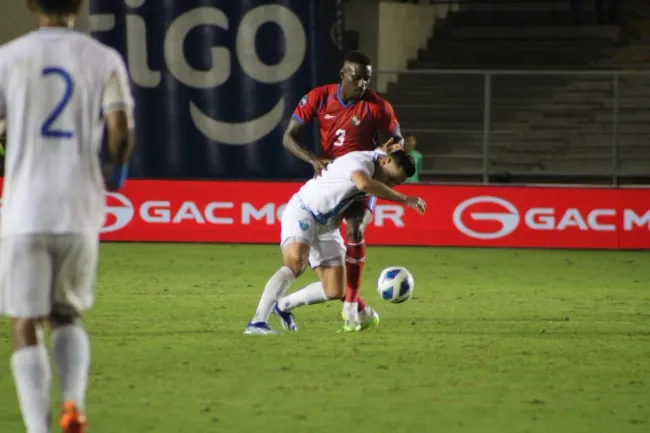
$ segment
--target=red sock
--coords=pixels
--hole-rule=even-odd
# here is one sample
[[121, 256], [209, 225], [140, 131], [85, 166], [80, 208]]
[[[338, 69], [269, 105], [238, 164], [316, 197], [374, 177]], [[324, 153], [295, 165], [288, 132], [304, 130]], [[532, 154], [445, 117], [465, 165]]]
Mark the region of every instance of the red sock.
[[363, 267], [365, 263], [366, 249], [365, 242], [356, 244], [348, 242], [346, 254], [346, 274], [347, 284], [345, 302], [358, 303], [358, 311], [364, 310], [366, 306], [365, 302], [359, 297], [359, 292]]

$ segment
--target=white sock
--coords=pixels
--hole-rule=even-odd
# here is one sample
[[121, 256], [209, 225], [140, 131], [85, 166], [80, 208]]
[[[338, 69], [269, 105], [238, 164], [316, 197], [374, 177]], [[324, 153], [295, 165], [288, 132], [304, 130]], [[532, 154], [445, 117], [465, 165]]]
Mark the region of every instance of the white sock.
[[11, 358], [11, 366], [17, 390], [18, 398], [25, 425], [28, 433], [48, 433], [50, 429], [50, 413], [51, 371], [46, 347], [42, 345], [23, 347], [15, 352]]
[[321, 282], [316, 282], [310, 284], [304, 288], [280, 299], [278, 302], [279, 308], [283, 311], [288, 312], [297, 307], [305, 305], [310, 305], [325, 302], [329, 300], [328, 296], [326, 295]]
[[52, 345], [54, 362], [61, 392], [64, 401], [71, 401], [76, 405], [78, 409], [83, 410], [85, 406], [85, 400], [90, 362], [90, 343], [88, 335], [83, 327], [75, 324], [55, 328], [52, 333]]
[[357, 322], [359, 321], [358, 305], [358, 303], [354, 302], [344, 302], [343, 309], [343, 310], [348, 321]]
[[289, 267], [283, 266], [269, 279], [266, 285], [255, 314], [252, 320], [253, 323], [258, 323], [260, 322], [267, 323], [270, 315], [275, 304], [284, 294], [291, 284], [295, 281], [296, 277]]

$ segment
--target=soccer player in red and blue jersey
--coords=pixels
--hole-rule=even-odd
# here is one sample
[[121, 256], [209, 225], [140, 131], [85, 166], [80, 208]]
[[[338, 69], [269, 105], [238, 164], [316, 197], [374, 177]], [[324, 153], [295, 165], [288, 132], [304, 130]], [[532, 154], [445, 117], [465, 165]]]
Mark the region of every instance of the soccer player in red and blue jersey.
[[[283, 143], [286, 149], [294, 155], [313, 166], [317, 177], [331, 160], [354, 151], [370, 151], [375, 149], [388, 153], [403, 148], [403, 141], [398, 122], [391, 104], [368, 87], [372, 74], [372, 66], [368, 56], [358, 51], [346, 53], [340, 74], [341, 82], [315, 88], [302, 98], [294, 112], [284, 136]], [[379, 319], [377, 313], [363, 301], [359, 294], [362, 270], [365, 262], [365, 252], [364, 231], [371, 219], [376, 199], [371, 197], [365, 202], [359, 202], [346, 210], [345, 217], [347, 228], [346, 267], [347, 289], [344, 301], [343, 316], [346, 322], [359, 323], [362, 329], [377, 326]], [[299, 138], [306, 124], [318, 121], [322, 154], [316, 155], [300, 144]], [[379, 147], [375, 140], [378, 132], [390, 139]], [[286, 329], [297, 330], [295, 323], [285, 323], [284, 317], [280, 317]]]

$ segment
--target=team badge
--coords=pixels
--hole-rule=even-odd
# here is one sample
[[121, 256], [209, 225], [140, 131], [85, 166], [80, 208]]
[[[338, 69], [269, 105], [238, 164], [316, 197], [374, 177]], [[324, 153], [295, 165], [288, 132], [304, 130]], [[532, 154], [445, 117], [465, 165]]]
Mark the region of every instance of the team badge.
[[305, 231], [309, 229], [310, 228], [310, 224], [308, 222], [304, 221], [299, 221], [299, 228], [303, 231]]
[[307, 102], [307, 95], [306, 95], [300, 100], [299, 105], [301, 106], [305, 106]]
[[354, 116], [351, 121], [351, 122], [354, 126], [358, 126], [361, 122], [358, 118], [357, 116]]

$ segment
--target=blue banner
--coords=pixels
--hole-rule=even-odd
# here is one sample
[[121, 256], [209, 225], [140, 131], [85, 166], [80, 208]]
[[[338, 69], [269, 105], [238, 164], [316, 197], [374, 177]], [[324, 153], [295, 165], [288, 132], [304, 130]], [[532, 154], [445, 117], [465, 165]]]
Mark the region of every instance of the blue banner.
[[[92, 33], [95, 38], [119, 51], [127, 62], [136, 97], [137, 147], [131, 167], [132, 176], [142, 178], [206, 179], [294, 179], [312, 176], [311, 167], [288, 154], [282, 146], [282, 136], [291, 113], [302, 96], [313, 87], [337, 80], [338, 61], [337, 33], [342, 27], [341, 14], [331, 12], [343, 8], [340, 0], [288, 0], [274, 1], [252, 0], [91, 0], [90, 4]], [[305, 141], [313, 150], [318, 146], [314, 130], [305, 136]]]

